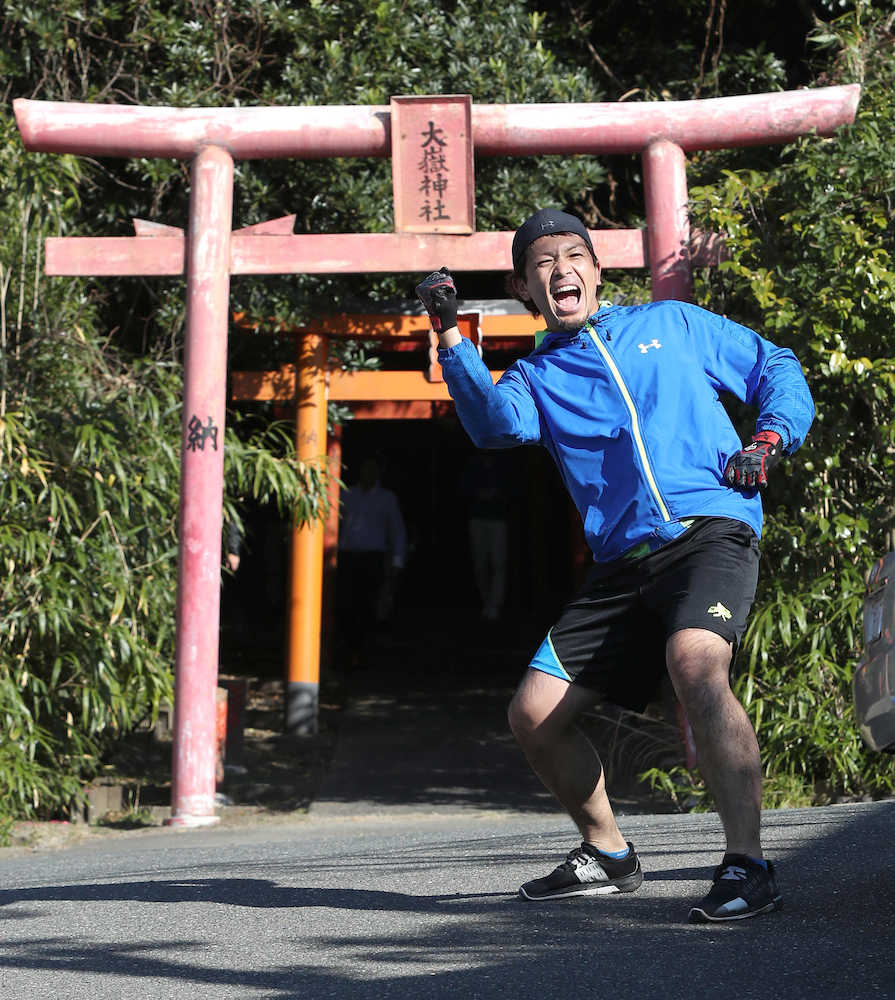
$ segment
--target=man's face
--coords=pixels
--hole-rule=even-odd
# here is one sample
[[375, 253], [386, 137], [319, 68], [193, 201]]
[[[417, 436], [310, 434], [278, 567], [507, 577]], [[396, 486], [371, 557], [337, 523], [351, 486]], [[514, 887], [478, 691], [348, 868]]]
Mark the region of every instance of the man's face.
[[576, 234], [561, 233], [542, 236], [531, 243], [526, 251], [524, 278], [514, 277], [513, 284], [516, 292], [525, 301], [533, 301], [545, 319], [549, 330], [553, 332], [577, 332], [597, 309], [597, 292], [600, 285], [600, 266], [595, 262], [584, 240]]

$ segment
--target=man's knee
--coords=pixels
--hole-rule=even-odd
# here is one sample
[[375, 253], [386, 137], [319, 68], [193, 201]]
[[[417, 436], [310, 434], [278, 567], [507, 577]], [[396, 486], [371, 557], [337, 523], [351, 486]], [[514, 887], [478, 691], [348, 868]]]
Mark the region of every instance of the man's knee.
[[719, 696], [726, 697], [730, 690], [729, 674], [732, 651], [732, 645], [721, 636], [703, 629], [686, 629], [675, 633], [669, 638], [666, 649], [668, 671], [677, 694], [685, 709], [695, 702], [712, 701]]
[[544, 709], [539, 703], [520, 687], [516, 692], [508, 705], [507, 716], [510, 729], [519, 743], [528, 743], [534, 740], [544, 725], [545, 713]]
[[573, 727], [581, 714], [595, 699], [594, 695], [562, 679], [531, 668], [524, 678], [508, 706], [508, 719], [511, 730], [519, 743], [528, 748], [551, 744]]

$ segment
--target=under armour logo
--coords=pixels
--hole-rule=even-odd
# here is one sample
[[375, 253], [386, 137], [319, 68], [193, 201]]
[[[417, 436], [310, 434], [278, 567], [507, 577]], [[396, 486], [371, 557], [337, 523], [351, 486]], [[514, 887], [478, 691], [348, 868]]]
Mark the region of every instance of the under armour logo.
[[722, 603], [718, 602], [715, 605], [711, 606], [707, 609], [707, 614], [713, 615], [715, 617], [727, 621], [732, 617], [732, 614]]
[[645, 344], [641, 343], [638, 345], [639, 349], [642, 354], [646, 354], [650, 348], [661, 348], [661, 343], [657, 339], [653, 339], [649, 344]]

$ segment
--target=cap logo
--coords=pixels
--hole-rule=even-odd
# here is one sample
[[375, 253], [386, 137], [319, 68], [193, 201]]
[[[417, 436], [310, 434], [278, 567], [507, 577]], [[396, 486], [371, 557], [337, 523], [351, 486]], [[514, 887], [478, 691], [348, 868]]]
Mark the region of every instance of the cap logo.
[[555, 222], [551, 220], [547, 221], [540, 224], [541, 231], [542, 230], [555, 228]]

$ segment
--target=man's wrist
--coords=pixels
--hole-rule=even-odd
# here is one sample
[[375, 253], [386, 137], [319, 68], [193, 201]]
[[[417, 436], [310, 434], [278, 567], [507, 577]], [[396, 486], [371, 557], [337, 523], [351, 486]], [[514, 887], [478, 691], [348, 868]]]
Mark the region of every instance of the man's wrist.
[[762, 442], [771, 445], [776, 448], [780, 448], [782, 444], [782, 438], [780, 434], [775, 431], [768, 429], [762, 429], [753, 434], [752, 442]]
[[449, 349], [458, 345], [462, 339], [458, 326], [455, 324], [449, 328], [439, 332], [438, 335], [439, 348], [444, 349]]

